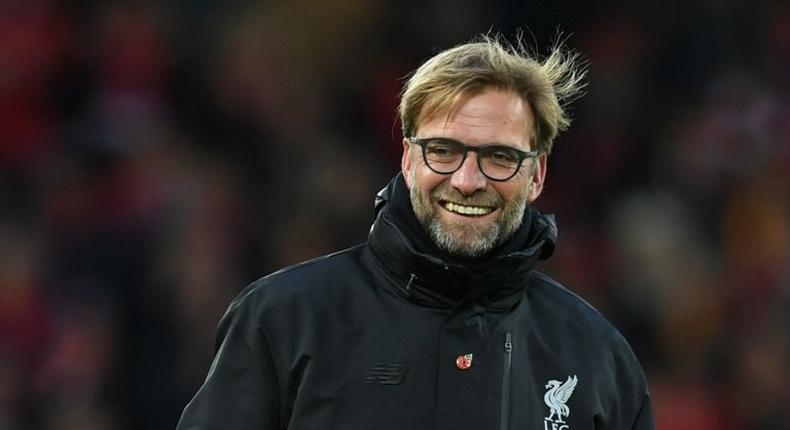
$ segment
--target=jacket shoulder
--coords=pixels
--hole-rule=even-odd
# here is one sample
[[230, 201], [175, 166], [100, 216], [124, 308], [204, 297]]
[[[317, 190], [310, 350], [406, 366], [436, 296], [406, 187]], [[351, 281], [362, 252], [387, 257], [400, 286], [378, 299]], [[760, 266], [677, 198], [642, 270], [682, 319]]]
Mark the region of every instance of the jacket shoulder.
[[236, 307], [244, 303], [274, 302], [275, 304], [298, 296], [311, 295], [323, 296], [336, 286], [354, 284], [347, 281], [365, 272], [360, 262], [360, 255], [363, 245], [358, 245], [353, 247], [305, 261], [294, 265], [288, 266], [262, 277], [248, 285], [245, 289], [241, 291], [231, 303], [230, 308]]
[[572, 330], [581, 332], [586, 336], [591, 336], [598, 340], [606, 340], [627, 345], [626, 341], [618, 330], [593, 306], [580, 296], [546, 274], [535, 271], [530, 281], [528, 292], [534, 310], [539, 316], [538, 320], [554, 325], [560, 325]]

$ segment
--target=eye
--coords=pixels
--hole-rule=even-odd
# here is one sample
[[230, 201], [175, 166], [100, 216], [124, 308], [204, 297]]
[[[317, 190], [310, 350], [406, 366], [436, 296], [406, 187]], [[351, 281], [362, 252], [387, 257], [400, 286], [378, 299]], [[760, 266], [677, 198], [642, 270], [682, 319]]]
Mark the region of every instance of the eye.
[[510, 164], [517, 163], [519, 158], [517, 153], [511, 149], [505, 148], [496, 148], [486, 155], [494, 162], [498, 164]]
[[438, 144], [440, 145], [435, 145], [429, 146], [426, 148], [429, 154], [437, 155], [441, 156], [443, 155], [447, 155], [452, 153], [452, 151], [449, 147]]
[[449, 141], [439, 140], [430, 140], [425, 146], [426, 155], [432, 158], [441, 160], [448, 159], [453, 159], [462, 154], [463, 150], [457, 143]]

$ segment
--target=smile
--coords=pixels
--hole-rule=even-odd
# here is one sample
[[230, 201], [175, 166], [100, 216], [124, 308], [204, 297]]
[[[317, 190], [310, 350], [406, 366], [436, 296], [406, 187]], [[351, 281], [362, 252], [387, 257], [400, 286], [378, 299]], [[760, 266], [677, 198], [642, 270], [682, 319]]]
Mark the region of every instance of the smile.
[[490, 207], [470, 206], [462, 205], [450, 202], [441, 202], [442, 207], [451, 212], [467, 216], [483, 216], [488, 214], [494, 211], [494, 208]]

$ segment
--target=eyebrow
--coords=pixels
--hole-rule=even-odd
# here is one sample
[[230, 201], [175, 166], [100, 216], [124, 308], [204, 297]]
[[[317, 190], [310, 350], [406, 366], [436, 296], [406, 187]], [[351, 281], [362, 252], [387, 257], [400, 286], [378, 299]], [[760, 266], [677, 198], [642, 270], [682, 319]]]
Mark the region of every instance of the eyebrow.
[[[478, 147], [502, 147], [514, 149], [525, 152], [530, 152], [533, 150], [526, 150], [516, 147], [518, 146], [497, 142], [487, 143]], [[435, 136], [429, 137], [419, 138], [415, 136], [415, 139], [422, 140], [432, 140], [430, 139], [446, 140], [456, 142], [465, 146], [472, 146], [460, 140], [453, 138], [441, 136]]]

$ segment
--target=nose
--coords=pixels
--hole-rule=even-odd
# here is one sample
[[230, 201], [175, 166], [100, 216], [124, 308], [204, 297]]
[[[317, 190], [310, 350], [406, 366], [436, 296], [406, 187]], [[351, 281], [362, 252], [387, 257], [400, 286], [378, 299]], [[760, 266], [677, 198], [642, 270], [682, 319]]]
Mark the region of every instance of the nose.
[[486, 179], [479, 168], [477, 160], [477, 154], [470, 152], [459, 169], [452, 174], [451, 181], [451, 185], [464, 195], [470, 195], [485, 189], [487, 184]]

